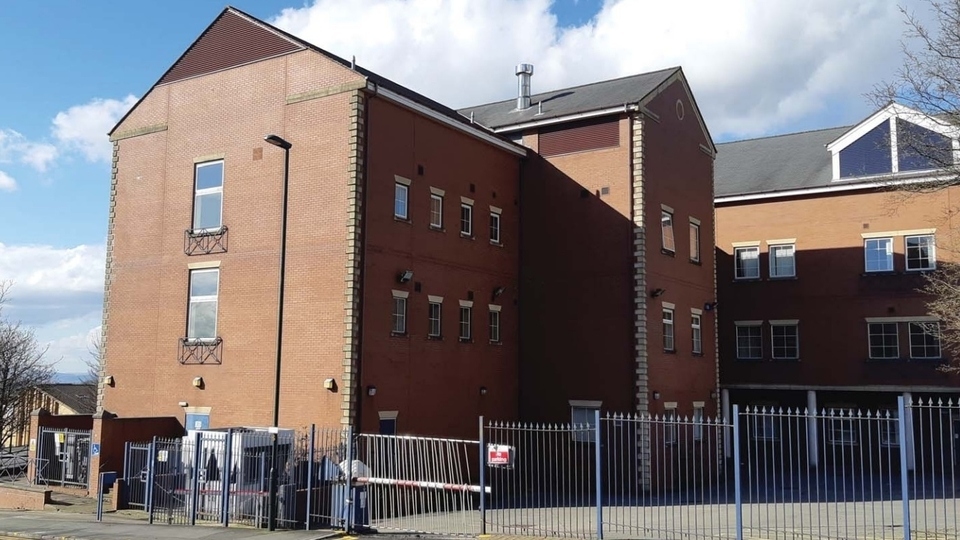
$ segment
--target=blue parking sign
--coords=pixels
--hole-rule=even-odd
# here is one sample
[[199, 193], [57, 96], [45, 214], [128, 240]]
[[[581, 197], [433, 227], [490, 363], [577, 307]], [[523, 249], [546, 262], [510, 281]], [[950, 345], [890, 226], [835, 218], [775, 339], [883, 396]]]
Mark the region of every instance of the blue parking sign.
[[94, 456], [99, 456], [101, 451], [101, 447], [100, 443], [92, 443], [91, 446], [91, 455]]

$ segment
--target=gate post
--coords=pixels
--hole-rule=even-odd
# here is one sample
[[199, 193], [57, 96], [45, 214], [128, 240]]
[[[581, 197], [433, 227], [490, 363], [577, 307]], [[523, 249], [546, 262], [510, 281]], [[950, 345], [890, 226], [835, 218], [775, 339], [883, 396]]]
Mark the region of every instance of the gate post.
[[742, 505], [741, 482], [740, 447], [739, 412], [739, 408], [737, 404], [733, 404], [733, 447], [735, 495], [735, 506], [736, 540], [743, 540]]
[[346, 514], [344, 526], [347, 534], [353, 531], [353, 499], [352, 485], [353, 463], [353, 433], [352, 426], [348, 425], [346, 429], [347, 440], [346, 455], [346, 460], [347, 466], [345, 488], [345, 497], [342, 508], [346, 509]]
[[149, 446], [148, 455], [148, 468], [146, 492], [146, 503], [148, 515], [148, 523], [153, 525], [154, 517], [154, 494], [155, 486], [157, 437], [154, 436]]
[[190, 526], [196, 525], [196, 520], [199, 509], [199, 488], [201, 467], [204, 466], [200, 463], [201, 459], [201, 445], [203, 437], [201, 431], [196, 431], [194, 439], [195, 449], [194, 447], [193, 467], [191, 483], [191, 505]]
[[[900, 446], [900, 454], [902, 502], [903, 522], [904, 540], [911, 540], [911, 525], [909, 501], [908, 464], [908, 445], [906, 429], [907, 413], [904, 397], [902, 395], [898, 397], [898, 426]], [[911, 409], [909, 414], [913, 414]]]
[[227, 430], [225, 446], [223, 467], [221, 475], [221, 513], [221, 520], [224, 527], [229, 527], [230, 513], [230, 490], [233, 466], [232, 459], [232, 450], [233, 428]]
[[484, 429], [484, 418], [481, 414], [479, 418], [479, 473], [480, 495], [480, 506], [479, 506], [481, 522], [480, 527], [480, 535], [486, 535], [486, 464], [485, 459], [486, 449]]
[[123, 498], [126, 502], [127, 505], [130, 500], [130, 488], [129, 473], [132, 449], [131, 451], [132, 443], [128, 441], [124, 443], [123, 481], [117, 488], [117, 497], [120, 497], [120, 491], [123, 490]]
[[603, 540], [602, 503], [602, 469], [601, 458], [602, 454], [601, 447], [601, 414], [599, 408], [595, 410], [595, 465], [596, 509], [596, 526], [597, 536], [599, 540]]
[[314, 483], [314, 462], [315, 444], [316, 428], [316, 424], [311, 424], [310, 433], [308, 455], [307, 487], [306, 500], [305, 525], [306, 530], [311, 530], [311, 517], [310, 513], [312, 508]]

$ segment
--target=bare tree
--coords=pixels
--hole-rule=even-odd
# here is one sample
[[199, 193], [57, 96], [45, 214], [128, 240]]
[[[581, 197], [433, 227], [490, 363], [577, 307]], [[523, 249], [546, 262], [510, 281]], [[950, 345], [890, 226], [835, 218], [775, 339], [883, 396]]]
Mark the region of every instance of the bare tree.
[[26, 428], [29, 424], [32, 402], [29, 398], [34, 392], [37, 386], [51, 381], [55, 373], [54, 366], [44, 360], [47, 349], [39, 344], [32, 330], [21, 326], [19, 322], [12, 321], [3, 315], [2, 309], [11, 286], [9, 282], [0, 282], [0, 447], [8, 445], [15, 434]]
[[104, 357], [104, 346], [102, 338], [102, 331], [94, 337], [88, 345], [87, 357], [83, 360], [87, 369], [81, 381], [84, 384], [94, 384], [98, 383], [100, 377], [102, 365]]

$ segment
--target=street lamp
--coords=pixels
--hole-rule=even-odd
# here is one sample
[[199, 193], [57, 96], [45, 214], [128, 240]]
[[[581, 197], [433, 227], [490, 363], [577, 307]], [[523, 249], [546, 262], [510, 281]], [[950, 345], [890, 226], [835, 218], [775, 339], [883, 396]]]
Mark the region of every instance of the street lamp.
[[275, 380], [273, 418], [271, 433], [272, 444], [271, 457], [271, 465], [269, 481], [269, 502], [268, 529], [273, 532], [276, 528], [277, 512], [278, 476], [277, 464], [278, 454], [279, 411], [280, 398], [282, 337], [283, 323], [286, 240], [289, 172], [289, 155], [292, 144], [277, 135], [271, 134], [264, 137], [265, 141], [284, 150], [284, 167], [282, 201], [279, 276], [278, 309], [277, 314], [277, 335], [275, 369]]

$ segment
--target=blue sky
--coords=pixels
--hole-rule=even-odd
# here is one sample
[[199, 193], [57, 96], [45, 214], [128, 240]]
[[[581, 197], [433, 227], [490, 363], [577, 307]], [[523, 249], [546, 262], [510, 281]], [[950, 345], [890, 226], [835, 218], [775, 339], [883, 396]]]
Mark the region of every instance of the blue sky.
[[[865, 0], [860, 2], [733, 0], [722, 2], [679, 0], [669, 3], [628, 0], [314, 0], [305, 3], [279, 0], [237, 0], [233, 5], [345, 57], [356, 55], [359, 63], [456, 108], [513, 96], [513, 66], [520, 61], [535, 63], [534, 92], [682, 64], [713, 134], [717, 141], [852, 123], [869, 114], [871, 107], [863, 97], [876, 81], [889, 76], [899, 62], [898, 45], [903, 26], [893, 1]], [[34, 327], [62, 371], [79, 371], [87, 342], [99, 324], [108, 199], [110, 146], [104, 133], [151, 86], [225, 6], [221, 1], [169, 0], [163, 2], [24, 0], [0, 4], [0, 155], [0, 281], [15, 282], [4, 313]]]

